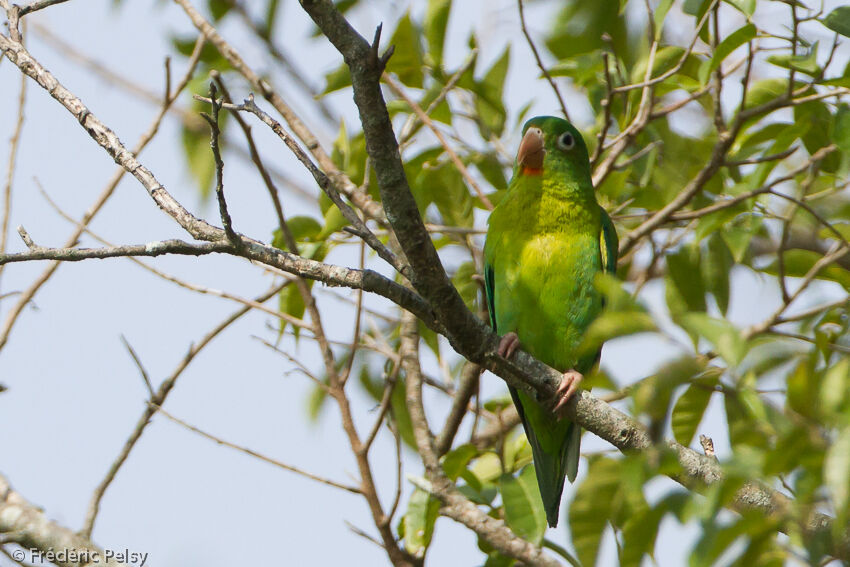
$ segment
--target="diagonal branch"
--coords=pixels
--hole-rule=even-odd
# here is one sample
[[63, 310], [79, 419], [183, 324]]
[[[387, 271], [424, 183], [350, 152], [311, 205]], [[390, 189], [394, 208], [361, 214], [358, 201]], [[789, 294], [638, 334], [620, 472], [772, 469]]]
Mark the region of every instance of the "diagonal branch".
[[[212, 340], [233, 323], [244, 315], [251, 311], [252, 307], [247, 305], [232, 313], [203, 337], [198, 343], [193, 345], [171, 374], [160, 385], [154, 394], [149, 397], [147, 404], [133, 431], [125, 443], [121, 451], [111, 465], [106, 475], [96, 488], [89, 504], [81, 533], [86, 537], [90, 537], [100, 508], [100, 503], [107, 489], [135, 446], [156, 412], [164, 403], [179, 377], [192, 361]], [[275, 296], [286, 283], [273, 287], [257, 298], [255, 302], [262, 303]]]
[[[48, 519], [42, 509], [26, 500], [22, 495], [14, 490], [8, 480], [0, 473], [0, 534], [5, 534], [4, 540], [16, 543], [23, 548], [40, 550], [44, 552], [49, 550], [57, 552], [64, 551], [68, 556], [72, 555], [79, 559], [71, 563], [61, 563], [65, 565], [81, 566], [92, 564], [104, 565], [108, 567], [120, 567], [125, 565], [107, 557], [106, 552], [96, 546], [89, 538], [75, 533], [68, 528]], [[52, 562], [44, 554], [44, 562]]]
[[419, 338], [417, 320], [408, 312], [403, 312], [401, 326], [400, 353], [406, 377], [406, 401], [408, 406], [415, 438], [433, 494], [442, 502], [441, 513], [468, 527], [502, 553], [527, 565], [550, 567], [557, 567], [559, 563], [543, 553], [541, 549], [517, 536], [503, 522], [487, 515], [460, 493], [455, 485], [445, 474], [440, 464], [434, 437], [428, 425], [422, 399], [422, 376], [419, 360]]
[[[505, 360], [495, 354], [496, 337], [467, 309], [449, 281], [421, 219], [409, 189], [379, 82], [386, 58], [378, 58], [377, 38], [372, 46], [352, 28], [330, 0], [300, 0], [302, 6], [323, 33], [343, 56], [351, 72], [355, 103], [360, 114], [368, 152], [377, 176], [387, 217], [394, 228], [413, 270], [412, 282], [416, 290], [433, 306], [436, 317], [445, 326], [447, 335], [453, 347], [471, 361], [481, 363], [514, 386], [531, 393], [550, 397], [561, 380], [561, 374], [521, 351], [514, 355], [515, 362]], [[646, 449], [654, 445], [645, 429], [627, 416], [586, 392], [582, 392], [567, 405], [566, 417], [611, 443], [624, 452]], [[708, 163], [669, 207], [663, 209], [630, 234], [621, 245], [621, 250], [630, 248], [641, 237], [663, 222], [680, 207], [690, 201], [720, 166], [746, 115], [742, 112], [729, 132], [721, 134]], [[766, 514], [783, 518], [785, 530], [799, 529], [790, 518], [790, 500], [783, 495], [758, 483], [748, 483], [737, 492], [734, 507], [738, 509], [756, 509]], [[686, 447], [670, 442], [669, 447], [677, 456], [682, 471], [672, 477], [693, 489], [720, 481], [724, 474], [718, 463]], [[831, 537], [831, 519], [821, 515], [813, 515], [804, 522], [805, 537]], [[844, 530], [840, 539], [832, 544], [833, 555], [850, 559], [850, 532]], [[749, 110], [762, 113], [764, 106]]]

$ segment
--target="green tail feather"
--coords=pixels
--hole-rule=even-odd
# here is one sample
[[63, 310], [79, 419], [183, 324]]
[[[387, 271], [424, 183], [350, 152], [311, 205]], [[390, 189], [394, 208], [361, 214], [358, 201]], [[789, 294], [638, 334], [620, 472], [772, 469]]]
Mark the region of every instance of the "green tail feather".
[[[547, 518], [547, 522], [550, 527], [557, 527], [561, 498], [566, 477], [573, 483], [577, 475], [580, 453], [581, 430], [579, 426], [566, 420], [559, 421], [546, 410], [525, 396], [521, 396], [515, 388], [509, 387], [510, 392], [521, 419], [531, 447], [539, 489]], [[535, 407], [528, 407], [533, 403]]]

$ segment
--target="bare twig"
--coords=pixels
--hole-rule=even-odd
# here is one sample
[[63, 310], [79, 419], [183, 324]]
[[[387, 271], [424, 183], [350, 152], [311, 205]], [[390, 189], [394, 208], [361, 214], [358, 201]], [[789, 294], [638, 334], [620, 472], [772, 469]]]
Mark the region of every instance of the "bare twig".
[[[142, 136], [132, 151], [134, 155], [138, 155], [156, 135], [164, 118], [174, 101], [186, 86], [193, 75], [200, 58], [201, 51], [204, 41], [200, 36], [194, 47], [186, 72], [174, 91], [168, 95], [162, 103], [160, 110], [149, 128]], [[17, 320], [24, 308], [32, 299], [42, 286], [46, 283], [59, 267], [60, 262], [52, 262], [27, 289], [23, 291], [17, 302], [11, 307], [0, 331], [0, 350], [4, 347]], [[78, 227], [67, 239], [64, 246], [69, 247], [75, 246], [84, 229], [103, 207], [113, 194], [127, 170], [123, 167], [119, 167], [96, 200], [83, 216]]]
[[21, 494], [14, 490], [8, 480], [0, 473], [0, 534], [6, 534], [5, 541], [16, 543], [24, 549], [36, 549], [45, 552], [49, 550], [62, 551], [86, 559], [81, 563], [90, 564], [95, 563], [109, 567], [127, 567], [116, 561], [93, 543], [90, 538], [74, 532], [68, 528], [48, 519], [42, 508], [27, 501]]
[[414, 112], [417, 116], [432, 132], [438, 140], [457, 169], [464, 179], [473, 189], [481, 201], [488, 210], [493, 210], [493, 205], [489, 199], [472, 176], [457, 154], [424, 110], [404, 92], [400, 85], [389, 75], [384, 72], [383, 80], [390, 88], [394, 94], [403, 100]]
[[532, 52], [538, 67], [550, 85], [557, 99], [565, 119], [569, 121], [570, 117], [559, 89], [551, 75], [543, 63], [539, 53], [528, 30], [525, 18], [523, 0], [517, 0], [519, 14], [522, 32]]
[[[198, 354], [219, 334], [244, 315], [251, 311], [251, 307], [245, 306], [234, 312], [215, 327], [198, 342], [192, 346], [170, 376], [163, 380], [153, 396], [149, 398], [148, 403], [133, 431], [120, 452], [109, 468], [106, 475], [95, 490], [89, 504], [81, 534], [90, 537], [99, 511], [101, 501], [107, 489], [137, 443], [155, 413], [164, 403], [180, 376]], [[279, 284], [258, 297], [256, 301], [262, 303], [275, 296], [283, 286]]]
[[123, 333], [120, 337], [122, 342], [136, 365], [144, 382], [148, 392], [149, 398], [153, 398], [155, 394], [153, 387], [148, 374], [137, 354]]
[[44, 9], [52, 6], [58, 4], [64, 3], [69, 0], [38, 0], [31, 3], [20, 8], [19, 16], [22, 17], [29, 13]]
[[360, 488], [340, 483], [314, 474], [276, 459], [264, 455], [246, 447], [235, 444], [198, 428], [176, 417], [156, 405], [155, 408], [156, 413], [160, 414], [177, 424], [201, 436], [218, 444], [235, 450], [287, 471], [292, 472], [314, 481], [355, 494], [361, 494]]
[[[215, 190], [219, 208], [220, 217], [228, 240], [237, 247], [241, 241], [232, 227], [232, 220], [229, 213], [224, 193], [223, 180], [223, 168], [224, 166], [219, 147], [219, 140], [221, 132], [218, 124], [219, 120], [219, 112], [221, 108], [221, 101], [216, 99], [216, 90], [215, 83], [211, 82], [209, 87], [210, 91], [210, 101], [212, 112], [211, 116], [205, 113], [200, 114], [208, 123], [210, 127], [210, 145], [214, 158], [216, 178], [216, 185]], [[297, 251], [293, 249], [293, 254]]]
[[[18, 99], [18, 109], [17, 118], [12, 136], [10, 140], [10, 148], [6, 179], [3, 195], [3, 209], [2, 224], [0, 224], [0, 254], [5, 254], [7, 249], [7, 242], [10, 218], [11, 218], [11, 204], [12, 188], [15, 172], [16, 160], [24, 118], [24, 110], [26, 95], [27, 80], [26, 76], [22, 75]], [[3, 266], [0, 266], [0, 275], [3, 271]]]
[[[249, 97], [242, 105], [224, 104], [224, 108], [234, 111], [244, 111], [255, 115], [264, 123], [270, 127], [295, 155], [298, 160], [306, 167], [322, 190], [328, 195], [344, 216], [355, 228], [355, 234], [360, 237], [385, 260], [401, 274], [407, 276], [410, 268], [384, 245], [368, 228], [352, 208], [342, 200], [330, 178], [318, 168], [294, 140], [288, 135], [280, 124], [255, 104], [253, 96]], [[207, 98], [195, 96], [199, 100], [209, 102]]]

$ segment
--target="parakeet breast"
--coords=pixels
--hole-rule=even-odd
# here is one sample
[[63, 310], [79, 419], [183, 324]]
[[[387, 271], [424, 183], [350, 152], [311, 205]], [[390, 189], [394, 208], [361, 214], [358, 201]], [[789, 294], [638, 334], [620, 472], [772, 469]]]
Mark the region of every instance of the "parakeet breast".
[[584, 360], [576, 360], [576, 351], [587, 328], [602, 309], [602, 298], [593, 285], [595, 276], [601, 269], [599, 208], [595, 201], [584, 202], [545, 192], [538, 194], [524, 192], [512, 196], [516, 202], [500, 205], [491, 217], [491, 232], [495, 224], [499, 234], [488, 251], [494, 270], [496, 324], [499, 334], [516, 331], [524, 350], [562, 372], [574, 368], [584, 373], [592, 366], [594, 357]]

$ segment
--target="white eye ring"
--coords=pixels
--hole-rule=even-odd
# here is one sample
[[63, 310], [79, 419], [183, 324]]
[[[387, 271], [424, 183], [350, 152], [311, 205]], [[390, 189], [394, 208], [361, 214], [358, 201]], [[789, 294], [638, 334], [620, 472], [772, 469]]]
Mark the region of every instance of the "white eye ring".
[[557, 143], [558, 147], [563, 150], [569, 150], [575, 147], [575, 138], [570, 132], [566, 132], [557, 138]]

